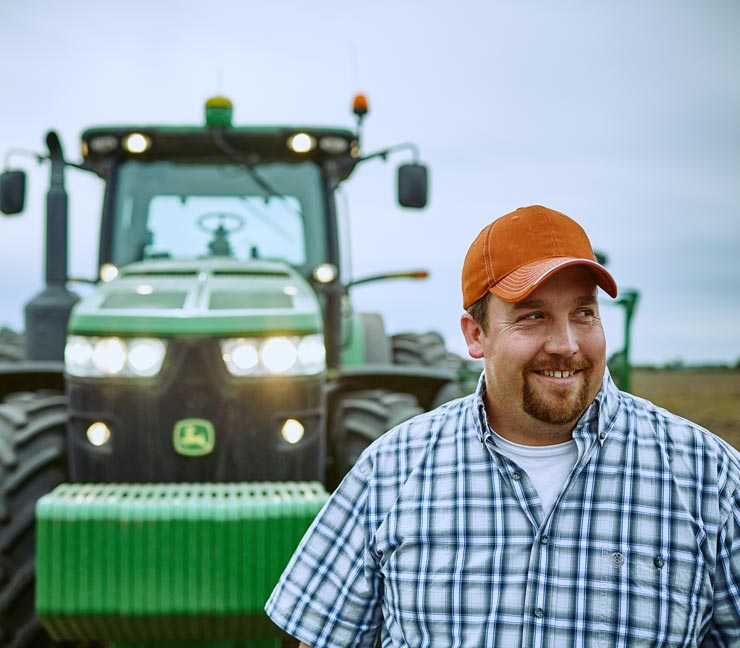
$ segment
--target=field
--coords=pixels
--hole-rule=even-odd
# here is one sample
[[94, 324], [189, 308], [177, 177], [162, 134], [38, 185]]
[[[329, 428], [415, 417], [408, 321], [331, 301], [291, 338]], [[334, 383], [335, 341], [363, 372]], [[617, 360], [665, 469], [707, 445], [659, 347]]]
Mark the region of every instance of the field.
[[740, 449], [740, 370], [704, 369], [689, 370], [685, 369], [674, 371], [637, 369], [632, 372], [631, 392], [647, 399], [673, 412], [698, 423]]

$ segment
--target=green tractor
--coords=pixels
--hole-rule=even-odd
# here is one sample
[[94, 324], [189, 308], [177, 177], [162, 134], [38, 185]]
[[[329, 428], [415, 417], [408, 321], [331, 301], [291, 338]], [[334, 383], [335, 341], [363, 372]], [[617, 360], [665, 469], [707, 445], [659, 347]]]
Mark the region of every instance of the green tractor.
[[[47, 200], [45, 289], [26, 305], [25, 350], [6, 344], [0, 362], [0, 645], [12, 648], [66, 645], [156, 646], [267, 646], [280, 640], [262, 612], [264, 602], [297, 542], [332, 489], [366, 446], [394, 424], [456, 396], [476, 373], [446, 352], [442, 339], [434, 333], [387, 336], [380, 315], [353, 311], [348, 294], [353, 284], [379, 279], [424, 277], [424, 272], [402, 272], [349, 282], [341, 276], [335, 191], [362, 162], [414, 146], [402, 145], [364, 156], [358, 131], [368, 103], [360, 95], [354, 105], [358, 129], [232, 126], [232, 104], [220, 96], [207, 101], [203, 127], [146, 126], [92, 128], [82, 134], [82, 163], [66, 162], [56, 133], [46, 135], [51, 176]], [[99, 248], [100, 278], [83, 300], [68, 290], [66, 169], [71, 166], [97, 175], [105, 181]], [[405, 207], [423, 208], [427, 200], [427, 170], [416, 161], [398, 167], [398, 201]], [[8, 169], [1, 177], [0, 206], [7, 215], [24, 210], [25, 172]]]

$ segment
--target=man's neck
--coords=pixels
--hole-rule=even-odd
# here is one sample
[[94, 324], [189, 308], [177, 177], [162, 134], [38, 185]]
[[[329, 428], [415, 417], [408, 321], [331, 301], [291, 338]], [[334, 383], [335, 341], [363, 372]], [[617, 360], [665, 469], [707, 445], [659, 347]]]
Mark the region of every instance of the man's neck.
[[541, 446], [560, 444], [570, 440], [577, 421], [559, 425], [542, 422], [523, 412], [518, 416], [512, 417], [508, 415], [505, 421], [503, 416], [497, 416], [491, 398], [486, 398], [486, 411], [489, 424], [496, 433], [505, 439], [522, 445]]

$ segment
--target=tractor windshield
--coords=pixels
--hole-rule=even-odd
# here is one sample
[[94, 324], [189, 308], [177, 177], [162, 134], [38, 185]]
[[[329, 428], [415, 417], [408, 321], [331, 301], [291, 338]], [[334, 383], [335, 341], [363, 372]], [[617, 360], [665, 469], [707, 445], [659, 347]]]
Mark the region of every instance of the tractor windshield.
[[219, 162], [176, 163], [168, 161], [142, 162], [133, 159], [120, 165], [115, 194], [111, 233], [111, 261], [119, 266], [139, 260], [156, 258], [189, 259], [218, 255], [231, 256], [242, 260], [255, 259], [284, 260], [306, 275], [325, 258], [325, 224], [320, 169], [313, 163], [270, 163], [256, 166], [253, 173], [239, 165]]

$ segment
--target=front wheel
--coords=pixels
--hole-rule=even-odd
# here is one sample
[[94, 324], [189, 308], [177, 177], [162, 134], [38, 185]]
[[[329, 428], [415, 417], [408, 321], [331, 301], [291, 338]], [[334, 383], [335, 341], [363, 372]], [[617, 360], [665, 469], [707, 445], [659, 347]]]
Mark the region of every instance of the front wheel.
[[343, 394], [334, 417], [333, 436], [335, 440], [335, 446], [338, 452], [342, 475], [346, 473], [356, 462], [362, 452], [373, 442], [391, 428], [414, 416], [423, 412], [416, 398], [411, 394], [379, 390], [364, 390]]
[[65, 446], [66, 425], [68, 419], [66, 398], [62, 395], [40, 392], [9, 395], [0, 406], [0, 644], [6, 648], [49, 648], [56, 645], [48, 636], [36, 617], [34, 603], [35, 581], [35, 504], [39, 498], [67, 479], [68, 475]]
[[25, 358], [24, 344], [24, 339], [23, 335], [14, 332], [8, 329], [2, 328], [0, 331], [0, 362], [11, 362], [15, 363], [20, 362]]
[[445, 369], [451, 371], [456, 375], [457, 379], [442, 386], [437, 394], [431, 402], [429, 409], [433, 409], [451, 400], [464, 396], [467, 392], [459, 378], [460, 372], [464, 365], [463, 359], [447, 350], [443, 337], [435, 331], [424, 333], [402, 333], [392, 336], [392, 347], [394, 364], [408, 366], [420, 366]]
[[439, 333], [432, 331], [425, 333], [401, 333], [391, 336], [394, 364], [402, 365], [441, 366], [449, 366], [449, 359], [444, 340]]

